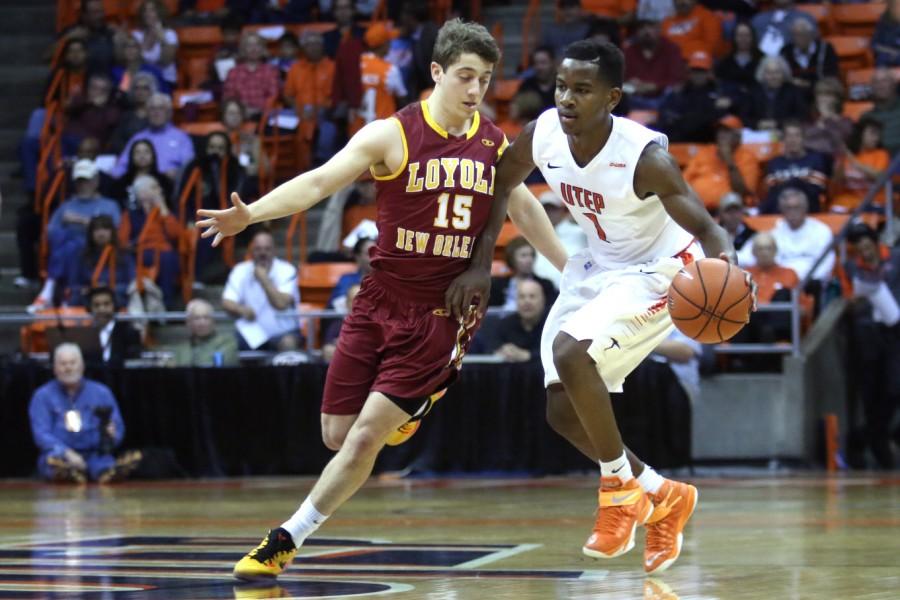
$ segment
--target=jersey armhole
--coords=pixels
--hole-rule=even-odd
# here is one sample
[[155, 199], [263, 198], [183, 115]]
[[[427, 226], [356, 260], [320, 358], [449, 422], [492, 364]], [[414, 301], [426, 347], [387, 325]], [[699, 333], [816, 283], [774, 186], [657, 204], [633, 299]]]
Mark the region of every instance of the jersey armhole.
[[406, 169], [409, 154], [407, 141], [402, 123], [395, 117], [389, 117], [388, 121], [393, 121], [399, 129], [403, 150], [403, 157], [401, 163], [397, 169], [388, 175], [379, 176], [374, 173], [374, 168], [370, 166], [370, 172], [373, 178], [378, 181], [386, 181], [395, 179]]

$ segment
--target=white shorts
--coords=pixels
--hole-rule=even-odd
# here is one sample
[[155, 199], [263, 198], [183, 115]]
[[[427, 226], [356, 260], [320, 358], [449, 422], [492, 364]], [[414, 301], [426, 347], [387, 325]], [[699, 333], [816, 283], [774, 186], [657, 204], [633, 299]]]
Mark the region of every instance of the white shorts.
[[[541, 357], [545, 374], [545, 386], [561, 382], [553, 359], [553, 342], [561, 331], [580, 341], [592, 340], [587, 352], [595, 362], [601, 377], [610, 392], [621, 392], [625, 379], [669, 334], [673, 326], [667, 307], [667, 293], [671, 281], [685, 263], [680, 257], [662, 258], [646, 263], [613, 270], [602, 270], [586, 248], [570, 258], [563, 271], [559, 296], [549, 312], [542, 334]], [[697, 258], [704, 256], [699, 246], [694, 244], [685, 251]]]

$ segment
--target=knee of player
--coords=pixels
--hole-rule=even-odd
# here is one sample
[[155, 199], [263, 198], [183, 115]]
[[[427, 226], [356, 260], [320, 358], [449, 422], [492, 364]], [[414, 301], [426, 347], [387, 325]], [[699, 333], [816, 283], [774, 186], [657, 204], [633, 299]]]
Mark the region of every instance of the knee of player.
[[571, 403], [565, 396], [561, 398], [552, 394], [548, 394], [548, 399], [546, 409], [546, 418], [548, 423], [554, 431], [561, 434], [567, 431], [571, 427], [579, 422], [577, 416]]
[[323, 429], [322, 434], [323, 443], [328, 449], [336, 452], [341, 448], [346, 437], [346, 431], [336, 431], [329, 429]]
[[560, 332], [555, 338], [553, 344], [553, 355], [554, 365], [561, 374], [569, 374], [583, 366], [589, 366], [592, 361], [587, 352], [587, 347], [590, 342], [580, 342], [568, 334]]
[[362, 457], [374, 455], [378, 453], [384, 445], [386, 436], [380, 435], [370, 427], [363, 426], [352, 429], [348, 434], [342, 445], [343, 449], [351, 452], [357, 456]]

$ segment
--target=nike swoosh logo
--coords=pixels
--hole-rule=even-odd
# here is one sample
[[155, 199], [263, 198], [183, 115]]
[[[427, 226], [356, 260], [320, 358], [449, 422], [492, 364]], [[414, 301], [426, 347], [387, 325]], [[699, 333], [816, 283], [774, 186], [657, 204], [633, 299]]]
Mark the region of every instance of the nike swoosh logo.
[[552, 165], [551, 163], [547, 163], [549, 164], [547, 165], [549, 169], [555, 169], [563, 167], [560, 165]]
[[624, 466], [625, 465], [621, 466], [617, 469], [615, 469], [611, 472], [614, 473], [618, 473], [622, 468], [623, 470]]
[[616, 495], [612, 496], [611, 501], [612, 504], [621, 504], [628, 501], [633, 498], [638, 492], [630, 492], [623, 495]]

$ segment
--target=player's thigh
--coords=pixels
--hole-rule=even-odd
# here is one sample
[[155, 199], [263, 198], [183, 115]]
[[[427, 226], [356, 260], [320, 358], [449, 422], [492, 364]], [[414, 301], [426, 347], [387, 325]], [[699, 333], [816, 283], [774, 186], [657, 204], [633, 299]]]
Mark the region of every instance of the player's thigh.
[[383, 330], [381, 324], [367, 320], [363, 317], [352, 319], [348, 317], [341, 329], [336, 349], [328, 368], [323, 395], [321, 412], [325, 415], [344, 416], [360, 414], [380, 368], [380, 349], [383, 343]]
[[363, 455], [370, 455], [377, 452], [383, 447], [388, 436], [410, 419], [410, 413], [396, 402], [380, 392], [372, 392], [368, 396], [361, 412], [350, 428], [344, 443], [344, 449], [353, 453]]
[[567, 318], [559, 330], [580, 341], [589, 340], [588, 353], [597, 365], [603, 380], [611, 393], [620, 391], [625, 378], [670, 332], [672, 325], [667, 308], [668, 279], [661, 275], [649, 275], [631, 271], [620, 271], [610, 278], [600, 292]]

